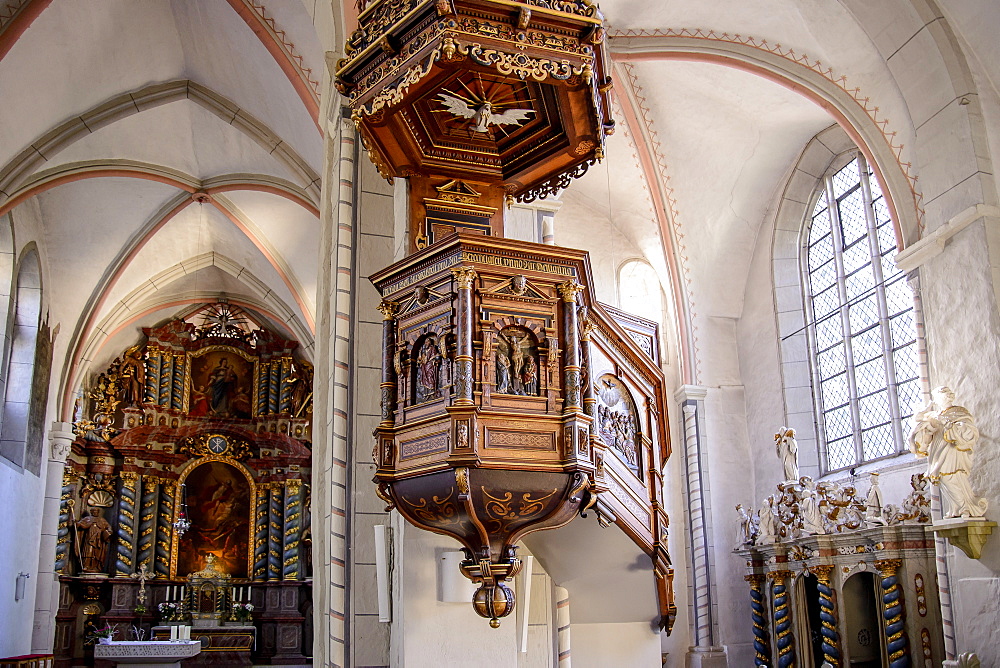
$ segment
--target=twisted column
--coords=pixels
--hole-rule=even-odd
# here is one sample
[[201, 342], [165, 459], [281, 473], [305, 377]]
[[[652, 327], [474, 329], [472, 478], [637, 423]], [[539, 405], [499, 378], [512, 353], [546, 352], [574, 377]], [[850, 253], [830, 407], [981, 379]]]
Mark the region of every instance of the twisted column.
[[771, 666], [771, 659], [770, 640], [766, 625], [766, 612], [764, 596], [762, 587], [765, 578], [761, 575], [747, 575], [744, 579], [748, 582], [750, 589], [752, 622], [753, 626], [755, 657], [754, 666]]
[[570, 412], [581, 409], [581, 360], [577, 310], [577, 296], [585, 287], [574, 280], [569, 280], [556, 286], [563, 303], [564, 389], [565, 395], [564, 412]]
[[789, 571], [775, 571], [768, 574], [768, 578], [773, 580], [773, 613], [775, 634], [778, 653], [777, 664], [778, 668], [792, 668], [796, 665], [795, 646], [795, 640], [792, 631], [792, 621], [789, 610], [787, 582], [793, 574]]
[[251, 576], [255, 581], [267, 580], [268, 546], [269, 492], [266, 485], [262, 485], [257, 488], [256, 497], [254, 523], [254, 551], [253, 566]]
[[158, 390], [158, 399], [157, 404], [164, 407], [170, 407], [170, 396], [173, 373], [174, 359], [174, 355], [169, 352], [164, 352], [161, 356], [161, 364], [159, 369]]
[[905, 621], [901, 590], [898, 581], [898, 570], [901, 565], [901, 560], [897, 559], [877, 560], [874, 565], [879, 571], [881, 579], [883, 625], [886, 643], [886, 651], [889, 668], [908, 668], [911, 664], [909, 654], [908, 639], [905, 632]]
[[283, 580], [300, 580], [301, 570], [299, 555], [299, 548], [301, 521], [301, 480], [293, 479], [285, 481], [284, 498], [284, 522], [282, 576]]
[[134, 566], [139, 567], [144, 563], [151, 573], [154, 569], [154, 546], [156, 523], [157, 494], [158, 480], [155, 476], [143, 476], [141, 490], [137, 562]]
[[115, 569], [116, 576], [122, 577], [131, 575], [134, 571], [135, 543], [135, 519], [138, 476], [135, 472], [123, 472], [120, 477], [122, 482], [119, 496], [117, 538]]
[[271, 362], [267, 361], [261, 361], [259, 367], [259, 372], [256, 385], [255, 404], [255, 410], [257, 415], [269, 415], [268, 405], [269, 371]]
[[835, 668], [841, 666], [841, 659], [839, 647], [839, 635], [836, 627], [838, 623], [830, 577], [834, 567], [829, 565], [812, 566], [811, 571], [817, 578], [817, 586], [820, 610], [821, 631], [821, 648], [823, 652], [825, 661]]
[[73, 490], [72, 469], [65, 469], [62, 476], [62, 481], [57, 529], [57, 535], [54, 567], [56, 573], [67, 574], [66, 567], [70, 544], [70, 509]]
[[288, 381], [291, 375], [291, 365], [292, 361], [290, 357], [282, 357], [280, 361], [279, 378], [279, 391], [278, 412], [284, 414], [292, 414], [292, 394], [293, 386]]
[[170, 407], [175, 410], [182, 410], [183, 406], [184, 389], [184, 374], [185, 366], [183, 363], [183, 356], [177, 355], [174, 360], [172, 375], [170, 398]]
[[162, 360], [159, 349], [150, 347], [147, 353], [147, 366], [145, 380], [145, 403], [152, 404], [158, 404], [159, 394], [158, 388], [159, 378], [161, 370]]
[[156, 532], [154, 572], [156, 576], [169, 577], [171, 544], [173, 529], [173, 512], [176, 484], [173, 480], [163, 480], [160, 485], [159, 506], [157, 516], [157, 528]]
[[455, 363], [454, 393], [456, 405], [473, 405], [473, 363], [472, 346], [473, 330], [472, 303], [472, 290], [477, 275], [474, 269], [467, 267], [454, 267], [451, 271], [456, 281], [458, 289], [457, 344]]
[[274, 483], [270, 490], [268, 509], [268, 541], [267, 580], [282, 580], [283, 533], [283, 487], [278, 483]]
[[381, 366], [381, 426], [392, 427], [395, 422], [395, 414], [397, 403], [397, 378], [394, 360], [396, 345], [396, 318], [399, 308], [398, 304], [383, 299], [377, 307], [383, 316], [382, 327], [382, 336], [383, 344]]
[[274, 361], [270, 364], [268, 395], [268, 413], [273, 414], [279, 412], [280, 406], [280, 396], [279, 392], [280, 386], [280, 362]]

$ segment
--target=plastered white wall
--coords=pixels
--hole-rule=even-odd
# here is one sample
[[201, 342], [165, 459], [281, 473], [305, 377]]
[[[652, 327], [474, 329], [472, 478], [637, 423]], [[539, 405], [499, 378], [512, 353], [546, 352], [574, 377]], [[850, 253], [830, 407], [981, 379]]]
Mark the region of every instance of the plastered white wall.
[[659, 636], [651, 630], [649, 624], [637, 623], [620, 623], [616, 624], [571, 624], [572, 644], [572, 664], [574, 668], [608, 668], [613, 666], [635, 668], [660, 668], [661, 658]]

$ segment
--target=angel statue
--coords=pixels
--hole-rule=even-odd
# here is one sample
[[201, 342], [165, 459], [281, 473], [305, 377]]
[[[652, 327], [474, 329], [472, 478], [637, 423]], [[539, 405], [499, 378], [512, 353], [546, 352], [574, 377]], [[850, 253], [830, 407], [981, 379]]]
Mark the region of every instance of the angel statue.
[[459, 118], [472, 119], [474, 125], [470, 128], [477, 133], [488, 133], [490, 125], [517, 125], [526, 120], [529, 113], [534, 113], [534, 109], [508, 109], [501, 112], [498, 107], [488, 100], [481, 101], [464, 99], [450, 92], [439, 93], [439, 99], [448, 112]]
[[979, 432], [972, 414], [964, 407], [955, 405], [955, 394], [949, 387], [938, 387], [931, 392], [932, 401], [913, 415], [914, 426], [909, 436], [909, 448], [915, 455], [928, 458], [927, 477], [941, 489], [946, 508], [945, 517], [984, 517], [988, 504], [986, 500], [974, 494], [968, 479], [972, 468], [973, 451], [979, 441]]
[[796, 481], [799, 479], [798, 450], [794, 429], [783, 427], [774, 437], [777, 455], [782, 462], [785, 481]]

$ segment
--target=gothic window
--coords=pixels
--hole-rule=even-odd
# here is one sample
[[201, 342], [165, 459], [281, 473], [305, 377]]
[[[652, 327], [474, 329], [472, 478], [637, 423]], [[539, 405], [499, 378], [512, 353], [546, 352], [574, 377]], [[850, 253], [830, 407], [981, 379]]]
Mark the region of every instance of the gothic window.
[[807, 225], [802, 254], [811, 363], [820, 443], [825, 445], [824, 468], [828, 471], [840, 470], [902, 451], [904, 422], [912, 414], [920, 396], [917, 347], [913, 297], [901, 270], [895, 267], [896, 239], [888, 206], [862, 155], [856, 154], [849, 163], [824, 178]]
[[662, 292], [658, 278], [653, 268], [646, 261], [636, 260], [629, 260], [622, 265], [619, 271], [619, 277], [618, 287], [620, 308], [625, 311], [648, 319], [658, 323], [662, 322], [663, 314]]

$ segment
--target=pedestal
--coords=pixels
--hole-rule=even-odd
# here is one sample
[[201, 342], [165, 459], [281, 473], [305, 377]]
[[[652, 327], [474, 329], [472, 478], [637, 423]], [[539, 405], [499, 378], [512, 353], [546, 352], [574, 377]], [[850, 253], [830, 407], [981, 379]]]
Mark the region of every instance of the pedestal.
[[690, 647], [686, 659], [686, 668], [728, 668], [728, 657], [724, 647]]
[[984, 518], [949, 518], [935, 521], [930, 528], [936, 534], [947, 539], [952, 545], [959, 548], [971, 559], [979, 559], [983, 548], [988, 538], [992, 533], [997, 524]]
[[201, 652], [202, 645], [199, 641], [122, 641], [96, 645], [94, 649], [95, 660], [111, 661], [120, 668], [143, 668], [150, 665], [157, 665], [167, 668], [180, 668], [180, 660], [192, 658]]

